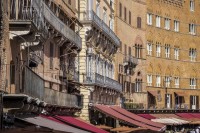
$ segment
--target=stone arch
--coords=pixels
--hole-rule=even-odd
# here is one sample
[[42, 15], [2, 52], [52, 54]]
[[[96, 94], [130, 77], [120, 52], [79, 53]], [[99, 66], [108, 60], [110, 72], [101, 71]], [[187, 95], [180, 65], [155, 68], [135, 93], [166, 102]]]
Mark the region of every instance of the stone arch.
[[174, 39], [169, 36], [166, 36], [164, 39], [164, 45], [167, 44], [173, 45], [173, 44], [172, 40]]
[[178, 77], [182, 76], [180, 74], [180, 69], [181, 68], [177, 67], [174, 72], [174, 76]]
[[143, 43], [142, 38], [138, 35], [135, 39], [135, 44], [138, 44], [143, 45]]
[[163, 38], [160, 33], [158, 33], [155, 38], [156, 42], [154, 42], [154, 43], [158, 42], [162, 44], [161, 45], [163, 44]]
[[181, 40], [179, 38], [175, 38], [174, 42], [173, 43], [174, 47], [179, 47], [180, 49]]
[[196, 45], [193, 41], [189, 44], [189, 48], [196, 48]]
[[145, 52], [143, 48], [144, 46], [142, 45], [144, 45], [141, 37], [138, 35], [135, 39], [135, 45], [134, 43], [135, 47], [135, 57], [142, 58], [144, 57], [144, 54]]
[[151, 62], [149, 66], [147, 69], [147, 73], [153, 73], [153, 66]]
[[196, 78], [197, 76], [197, 72], [195, 68], [194, 68], [191, 70], [190, 77]]
[[165, 76], [170, 76], [171, 74], [171, 70], [169, 66], [168, 66], [165, 71]]
[[196, 24], [197, 22], [196, 17], [195, 16], [191, 16], [190, 20], [189, 18], [189, 23], [193, 23]]
[[156, 74], [161, 74], [161, 69], [162, 71], [161, 66], [159, 63], [158, 65], [157, 65], [155, 70]]
[[147, 37], [147, 41], [153, 41], [154, 39], [154, 35], [152, 31], [149, 31], [149, 33]]

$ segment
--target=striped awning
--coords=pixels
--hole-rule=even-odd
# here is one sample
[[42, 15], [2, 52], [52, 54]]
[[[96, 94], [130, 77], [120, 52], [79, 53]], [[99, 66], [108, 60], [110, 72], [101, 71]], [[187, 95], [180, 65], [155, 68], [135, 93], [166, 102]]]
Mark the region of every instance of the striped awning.
[[160, 118], [158, 119], [154, 119], [150, 120], [152, 121], [164, 124], [169, 125], [180, 125], [187, 124], [190, 122], [188, 121], [175, 118]]
[[52, 129], [58, 131], [66, 132], [75, 133], [89, 133], [88, 131], [82, 130], [78, 128], [73, 127], [69, 125], [67, 125], [52, 117], [47, 117], [35, 116], [35, 117], [19, 118], [18, 116], [18, 120], [19, 119], [32, 124], [37, 126], [46, 127], [50, 129]]
[[129, 124], [135, 126], [141, 127], [147, 129], [149, 129], [155, 131], [164, 131], [166, 127], [165, 125], [158, 123], [156, 123], [142, 117], [138, 116], [137, 115], [127, 111], [126, 110], [116, 106], [99, 105], [95, 105], [94, 108], [94, 109], [99, 111], [113, 118], [118, 120]]

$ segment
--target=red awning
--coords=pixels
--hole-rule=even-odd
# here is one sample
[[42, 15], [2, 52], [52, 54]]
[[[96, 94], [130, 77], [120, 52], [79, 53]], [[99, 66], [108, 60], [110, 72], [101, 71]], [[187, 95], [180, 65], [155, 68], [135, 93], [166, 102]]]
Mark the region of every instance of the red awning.
[[185, 93], [183, 92], [175, 92], [175, 94], [176, 94], [180, 97], [184, 97], [185, 95]]
[[196, 118], [199, 118], [200, 120], [200, 113], [188, 113], [191, 115]]
[[151, 120], [152, 119], [153, 119], [157, 118], [149, 114], [136, 114], [144, 118]]
[[148, 91], [148, 93], [149, 93], [155, 97], [159, 96], [158, 95], [157, 91]]
[[175, 118], [180, 119], [182, 118], [174, 114], [166, 114], [164, 115], [168, 118]]
[[174, 118], [181, 119], [181, 117], [175, 114], [149, 114], [152, 116], [158, 118]]
[[51, 117], [40, 116], [36, 116], [36, 117], [18, 118], [19, 119], [25, 121], [29, 123], [43, 127], [45, 127], [55, 130], [64, 132], [77, 133], [88, 133], [90, 132], [86, 131], [73, 127], [57, 121], [57, 120]]
[[108, 133], [107, 131], [100, 129], [90, 124], [77, 119], [69, 116], [55, 116], [56, 119], [57, 117], [57, 119], [62, 121], [63, 122], [74, 126], [82, 129], [85, 130], [92, 132], [99, 133]]
[[104, 105], [95, 105], [94, 108], [99, 111], [105, 114], [110, 116], [111, 117], [119, 120], [122, 121], [126, 122], [135, 126], [135, 125], [141, 127], [156, 131], [160, 131], [163, 129], [156, 127], [155, 127], [145, 124], [141, 122], [139, 122], [128, 117], [116, 111], [108, 106]]
[[166, 115], [164, 114], [150, 114], [154, 117], [159, 118], [166, 118]]
[[176, 115], [180, 116], [180, 117], [188, 119], [191, 119], [196, 118], [194, 116], [188, 113], [176, 113]]
[[128, 111], [124, 109], [119, 107], [120, 106], [111, 106], [111, 108], [120, 113], [126, 116], [139, 122], [141, 122], [145, 124], [159, 128], [165, 128], [165, 125], [159, 123], [153, 122], [150, 120], [144, 118]]

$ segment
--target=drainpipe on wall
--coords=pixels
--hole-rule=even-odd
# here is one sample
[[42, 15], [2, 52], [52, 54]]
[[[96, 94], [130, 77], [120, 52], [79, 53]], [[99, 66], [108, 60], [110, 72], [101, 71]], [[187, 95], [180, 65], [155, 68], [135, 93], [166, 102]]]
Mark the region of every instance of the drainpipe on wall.
[[89, 9], [91, 12], [93, 4], [93, 0], [88, 0], [87, 7], [88, 5], [87, 9], [88, 7], [88, 11]]
[[[78, 52], [78, 82], [80, 82], [80, 63], [79, 65], [80, 61], [80, 52]], [[78, 0], [78, 18], [80, 21], [80, 0]], [[78, 24], [78, 34], [80, 34], [80, 26]], [[81, 43], [82, 43], [82, 42], [81, 41]]]
[[93, 0], [88, 0], [87, 3], [87, 9], [89, 14], [89, 18], [92, 18], [93, 13], [92, 15], [91, 11], [93, 10]]

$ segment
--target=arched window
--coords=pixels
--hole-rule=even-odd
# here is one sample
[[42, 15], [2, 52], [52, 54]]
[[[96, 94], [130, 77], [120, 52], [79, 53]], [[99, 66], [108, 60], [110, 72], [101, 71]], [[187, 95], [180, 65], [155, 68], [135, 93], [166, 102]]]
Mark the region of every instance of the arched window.
[[195, 5], [194, 0], [190, 0], [190, 11], [194, 11]]
[[138, 44], [135, 44], [135, 57], [138, 58], [142, 58], [142, 45]]
[[140, 71], [137, 73], [137, 78], [135, 80], [135, 92], [142, 92], [142, 75]]

